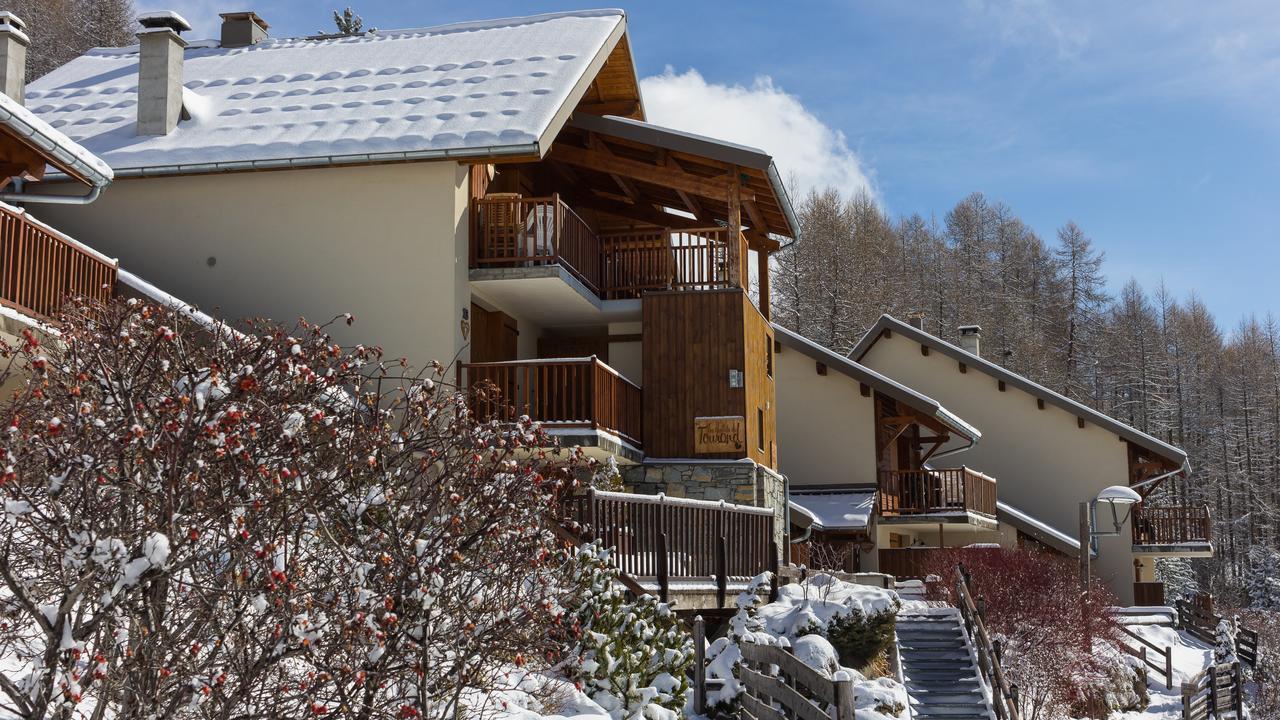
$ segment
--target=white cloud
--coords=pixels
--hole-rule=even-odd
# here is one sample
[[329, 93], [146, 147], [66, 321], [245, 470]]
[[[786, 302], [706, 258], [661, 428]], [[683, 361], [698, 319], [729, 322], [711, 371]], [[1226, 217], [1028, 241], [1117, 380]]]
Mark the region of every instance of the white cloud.
[[709, 83], [693, 68], [677, 75], [669, 66], [663, 74], [642, 79], [641, 84], [648, 120], [655, 124], [761, 149], [772, 155], [782, 177], [789, 183], [793, 177], [800, 193], [831, 185], [848, 195], [862, 188], [875, 195], [870, 175], [847, 142], [843, 133], [829, 126], [802, 105], [799, 99], [776, 86], [769, 76], [758, 76], [750, 87]]

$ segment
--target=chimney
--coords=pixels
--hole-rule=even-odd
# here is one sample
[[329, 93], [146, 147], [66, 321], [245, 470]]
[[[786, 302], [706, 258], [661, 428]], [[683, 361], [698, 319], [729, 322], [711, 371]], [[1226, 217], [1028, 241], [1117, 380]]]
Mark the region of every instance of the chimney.
[[923, 330], [923, 324], [925, 313], [920, 311], [912, 311], [907, 314], [908, 325], [918, 330]]
[[220, 13], [222, 20], [220, 45], [224, 48], [235, 48], [255, 45], [268, 37], [268, 24], [253, 11]]
[[137, 35], [140, 41], [137, 122], [137, 135], [166, 135], [176, 127], [182, 111], [182, 85], [184, 50], [187, 44], [178, 34], [192, 28], [182, 16], [172, 11], [157, 11], [140, 14], [139, 22], [144, 28]]
[[960, 338], [960, 347], [967, 352], [975, 356], [980, 357], [980, 345], [981, 327], [977, 325], [967, 325], [958, 327]]
[[30, 41], [25, 33], [26, 23], [10, 11], [0, 11], [0, 91], [9, 96], [20, 104], [24, 102], [25, 86], [25, 70], [27, 50]]

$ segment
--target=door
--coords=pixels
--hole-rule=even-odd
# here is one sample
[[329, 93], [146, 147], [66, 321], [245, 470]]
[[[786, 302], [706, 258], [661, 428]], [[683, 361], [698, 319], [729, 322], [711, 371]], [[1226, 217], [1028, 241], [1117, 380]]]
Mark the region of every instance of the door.
[[489, 311], [472, 302], [471, 307], [472, 325], [471, 362], [479, 363], [511, 361], [517, 359], [517, 349], [518, 331], [515, 319], [500, 311]]

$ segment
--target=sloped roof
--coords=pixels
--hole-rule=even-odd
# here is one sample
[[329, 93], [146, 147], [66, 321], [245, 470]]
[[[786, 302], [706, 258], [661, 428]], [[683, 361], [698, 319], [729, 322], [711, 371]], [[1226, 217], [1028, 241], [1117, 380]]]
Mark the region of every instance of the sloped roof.
[[34, 113], [106, 161], [119, 174], [152, 174], [455, 157], [466, 158], [545, 154], [553, 137], [625, 34], [626, 18], [622, 10], [588, 10], [320, 39], [269, 39], [249, 47], [223, 48], [215, 41], [193, 42], [184, 53], [184, 108], [189, 116], [166, 136], [144, 137], [135, 134], [139, 48], [94, 49], [27, 86], [27, 103]]
[[1187, 457], [1184, 451], [1039, 384], [888, 315], [883, 316], [865, 333], [848, 356], [860, 361], [882, 336], [885, 330], [899, 333], [915, 342], [926, 345], [963, 363], [968, 367], [976, 369], [1075, 415], [1117, 434], [1124, 439], [1176, 463], [1187, 464]]
[[103, 161], [40, 118], [7, 95], [0, 93], [0, 131], [15, 138], [35, 150], [58, 169], [92, 186], [100, 188], [109, 184], [113, 178], [112, 169]]
[[790, 491], [788, 498], [790, 507], [804, 515], [816, 530], [867, 530], [874, 514], [877, 491], [873, 489], [849, 490], [825, 490], [810, 489]]
[[919, 411], [925, 412], [965, 438], [975, 441], [981, 438], [981, 432], [928, 396], [893, 380], [859, 363], [839, 354], [780, 325], [773, 323], [776, 339], [785, 346], [795, 349], [841, 373]]

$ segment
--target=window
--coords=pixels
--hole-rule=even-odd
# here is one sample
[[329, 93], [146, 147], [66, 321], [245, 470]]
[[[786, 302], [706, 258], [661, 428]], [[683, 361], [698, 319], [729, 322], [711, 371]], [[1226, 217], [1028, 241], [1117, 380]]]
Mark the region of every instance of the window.
[[774, 363], [774, 349], [772, 339], [766, 334], [765, 342], [766, 350], [766, 375], [771, 378], [773, 377]]
[[764, 430], [765, 426], [765, 414], [763, 408], [757, 408], [757, 433], [758, 447], [759, 451], [764, 452], [765, 448], [765, 434]]

